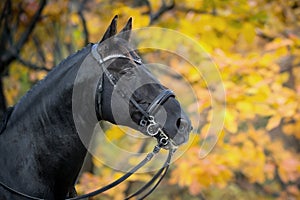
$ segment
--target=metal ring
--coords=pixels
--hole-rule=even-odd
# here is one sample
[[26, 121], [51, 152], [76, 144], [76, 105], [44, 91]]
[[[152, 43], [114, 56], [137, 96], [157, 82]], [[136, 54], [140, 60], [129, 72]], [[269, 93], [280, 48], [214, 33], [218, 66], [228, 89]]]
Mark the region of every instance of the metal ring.
[[169, 142], [168, 138], [161, 138], [159, 141], [160, 144], [164, 146], [166, 146]]

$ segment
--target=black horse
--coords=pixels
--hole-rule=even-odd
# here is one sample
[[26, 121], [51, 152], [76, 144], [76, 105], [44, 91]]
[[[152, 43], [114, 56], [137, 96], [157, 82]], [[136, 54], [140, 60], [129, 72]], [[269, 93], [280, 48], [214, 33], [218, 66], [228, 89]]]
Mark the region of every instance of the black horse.
[[[142, 63], [137, 54], [128, 43], [130, 36], [132, 24], [131, 18], [121, 32], [117, 34], [116, 29], [117, 16], [115, 17], [106, 31], [101, 41], [97, 44], [90, 44], [80, 51], [68, 57], [51, 71], [46, 77], [32, 88], [6, 115], [3, 121], [0, 137], [0, 181], [9, 187], [17, 191], [34, 197], [46, 199], [64, 199], [71, 193], [87, 152], [84, 142], [90, 140], [95, 126], [101, 119], [112, 123], [126, 125], [141, 130], [144, 134], [149, 135], [149, 126], [154, 120], [150, 114], [160, 105], [166, 113], [165, 121], [160, 123], [160, 117], [156, 118], [156, 123], [151, 125], [162, 124], [161, 129], [172, 141], [172, 145], [179, 145], [187, 141], [191, 126], [190, 122], [172, 93], [159, 83]], [[6, 187], [0, 186], [0, 200], [27, 199], [10, 191]], [[146, 78], [153, 81], [138, 88], [129, 96], [125, 93], [125, 89], [136, 88], [131, 84], [142, 83]], [[122, 89], [117, 89], [117, 82], [123, 78]], [[128, 109], [124, 109], [123, 103], [129, 101]], [[102, 66], [105, 61], [109, 60], [107, 68]], [[85, 105], [79, 105], [80, 100], [84, 100]], [[119, 116], [127, 116], [124, 112], [129, 112], [129, 118]], [[76, 87], [81, 93], [74, 94]], [[74, 95], [79, 100], [74, 103]], [[79, 132], [84, 132], [84, 137], [80, 136]], [[118, 106], [112, 102], [121, 102]], [[113, 114], [117, 108], [118, 114]], [[159, 138], [163, 143], [165, 138]], [[84, 75], [78, 76], [79, 72]], [[137, 73], [134, 69], [139, 69]]]

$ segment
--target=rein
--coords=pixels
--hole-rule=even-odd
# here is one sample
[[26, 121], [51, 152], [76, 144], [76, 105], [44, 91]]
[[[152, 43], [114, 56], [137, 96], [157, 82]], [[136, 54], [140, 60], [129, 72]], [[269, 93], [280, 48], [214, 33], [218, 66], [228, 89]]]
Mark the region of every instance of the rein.
[[[154, 148], [152, 152], [148, 153], [146, 157], [138, 164], [120, 178], [105, 186], [92, 192], [86, 194], [71, 198], [67, 198], [66, 200], [77, 200], [92, 197], [104, 192], [118, 185], [127, 179], [138, 170], [150, 161], [159, 152], [161, 148], [167, 149], [169, 152], [166, 160], [161, 169], [154, 175], [150, 181], [136, 191], [136, 192], [125, 198], [125, 200], [128, 200], [139, 195], [140, 195], [148, 189], [146, 193], [138, 199], [144, 199], [154, 191], [166, 174], [168, 170], [170, 163], [172, 157], [177, 147], [173, 141], [168, 136], [163, 130], [161, 125], [156, 122], [154, 115], [160, 105], [164, 104], [170, 97], [175, 97], [174, 93], [170, 90], [164, 89], [153, 101], [145, 111], [133, 98], [129, 98], [131, 103], [140, 111], [143, 116], [139, 123], [140, 127], [143, 129], [145, 129], [148, 135], [157, 139], [158, 143]], [[102, 57], [97, 50], [98, 44], [93, 44], [91, 52], [93, 57], [98, 63], [109, 80], [109, 81], [115, 88], [117, 79], [102, 65], [109, 60], [114, 59], [120, 58], [127, 59], [131, 60], [131, 58], [121, 54], [113, 54], [103, 58]], [[101, 120], [101, 95], [102, 89], [103, 84], [99, 81], [96, 94], [95, 101], [97, 118]], [[32, 196], [26, 194], [18, 191], [0, 181], [0, 186], [13, 193], [20, 196], [33, 200], [45, 200], [45, 199]], [[142, 61], [139, 59], [132, 59], [136, 64], [141, 65]], [[126, 97], [126, 94], [122, 91], [117, 91], [120, 92], [122, 97]], [[153, 185], [152, 189], [149, 187]]]
[[[71, 198], [67, 198], [66, 200], [78, 200], [86, 198], [93, 197], [106, 191], [118, 185], [127, 179], [138, 170], [144, 166], [146, 164], [160, 151], [161, 147], [158, 145], [156, 145], [151, 153], [148, 153], [146, 157], [137, 165], [128, 172], [118, 179], [111, 183], [101, 188], [89, 193], [75, 197]], [[128, 200], [134, 197], [135, 197], [143, 192], [147, 189], [158, 179], [158, 180], [154, 186], [143, 196], [137, 199], [144, 199], [154, 191], [164, 177], [169, 167], [170, 162], [173, 154], [176, 151], [174, 150], [169, 149], [168, 157], [167, 158], [162, 168], [155, 174], [151, 180], [133, 194], [125, 198], [125, 200]], [[13, 193], [22, 197], [33, 200], [47, 200], [45, 199], [36, 197], [25, 194], [16, 190], [0, 181], [0, 185], [4, 188]]]
[[[118, 185], [124, 181], [128, 178], [147, 163], [160, 151], [161, 147], [158, 145], [156, 145], [151, 153], [148, 153], [146, 157], [137, 165], [134, 167], [128, 172], [118, 179], [111, 183], [101, 188], [87, 194], [71, 198], [65, 199], [68, 200], [77, 200], [92, 197], [102, 193]], [[137, 191], [133, 194], [125, 198], [125, 200], [128, 200], [140, 194], [148, 188], [159, 178], [159, 179], [156, 183], [145, 195], [137, 199], [143, 199], [145, 198], [153, 192], [165, 175], [169, 167], [170, 162], [173, 154], [175, 151], [170, 149], [168, 155], [168, 156], [162, 168], [154, 175], [152, 179]]]

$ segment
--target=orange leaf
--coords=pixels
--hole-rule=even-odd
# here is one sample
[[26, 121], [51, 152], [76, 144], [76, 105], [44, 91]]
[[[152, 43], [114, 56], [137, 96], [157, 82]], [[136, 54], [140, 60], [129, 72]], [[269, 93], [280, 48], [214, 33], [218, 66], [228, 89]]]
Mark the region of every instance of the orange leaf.
[[271, 130], [275, 128], [279, 125], [281, 120], [281, 116], [277, 115], [274, 116], [270, 118], [266, 127], [267, 130]]

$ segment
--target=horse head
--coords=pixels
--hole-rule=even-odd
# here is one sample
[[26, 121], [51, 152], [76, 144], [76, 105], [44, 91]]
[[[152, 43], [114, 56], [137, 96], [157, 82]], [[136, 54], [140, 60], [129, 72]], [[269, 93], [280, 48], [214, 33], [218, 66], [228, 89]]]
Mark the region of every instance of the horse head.
[[128, 126], [140, 131], [146, 135], [155, 136], [160, 142], [164, 143], [166, 148], [169, 138], [173, 146], [178, 146], [188, 141], [190, 131], [192, 130], [191, 122], [176, 98], [174, 93], [163, 85], [155, 78], [146, 65], [141, 60], [136, 50], [130, 45], [129, 40], [131, 35], [132, 25], [132, 19], [129, 20], [121, 32], [117, 33], [117, 15], [112, 21], [105, 33], [101, 41], [97, 44], [93, 46], [92, 54], [101, 66], [103, 70], [103, 75], [98, 88], [102, 88], [96, 94], [96, 103], [96, 110], [101, 119], [108, 121], [115, 124]]

